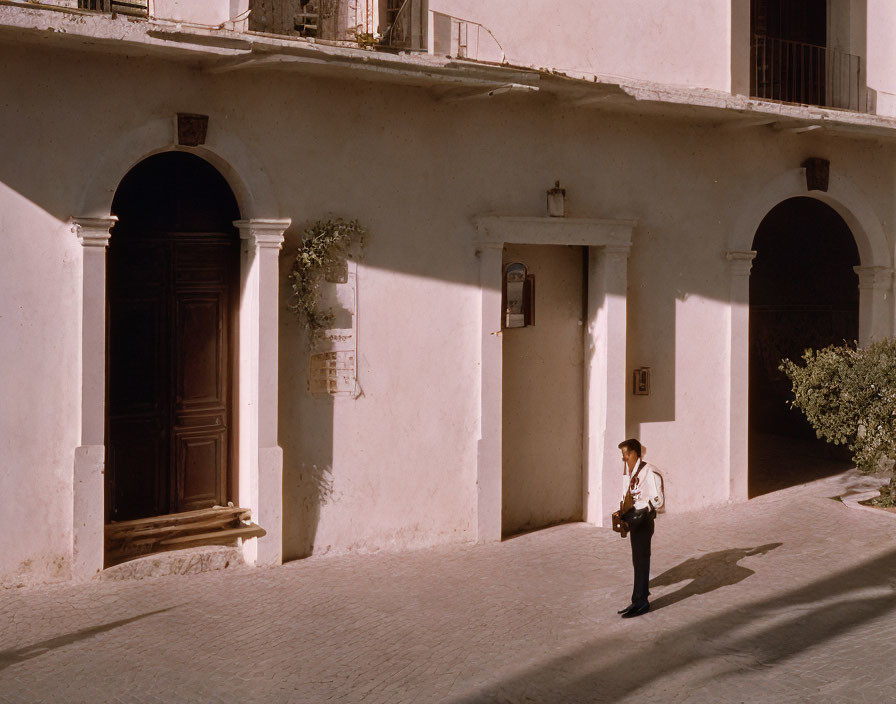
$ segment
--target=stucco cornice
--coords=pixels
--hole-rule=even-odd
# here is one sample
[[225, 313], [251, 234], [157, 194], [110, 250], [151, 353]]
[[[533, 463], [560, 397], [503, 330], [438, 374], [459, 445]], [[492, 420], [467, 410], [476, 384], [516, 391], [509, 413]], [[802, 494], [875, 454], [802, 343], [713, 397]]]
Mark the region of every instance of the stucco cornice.
[[110, 216], [101, 218], [89, 217], [76, 217], [72, 218], [72, 230], [78, 238], [83, 247], [106, 247], [111, 236], [110, 230], [119, 219], [115, 216]]
[[732, 276], [748, 276], [751, 270], [753, 261], [757, 255], [757, 252], [753, 250], [739, 251], [730, 250], [726, 252], [726, 258], [729, 263], [729, 269]]
[[891, 268], [882, 266], [857, 266], [853, 268], [859, 278], [859, 289], [889, 290], [892, 284], [894, 271]]
[[246, 220], [234, 221], [233, 225], [239, 230], [240, 238], [247, 241], [250, 247], [259, 248], [269, 248], [280, 249], [284, 241], [284, 234], [291, 224], [291, 219], [252, 219]]
[[506, 241], [521, 244], [547, 244], [593, 246], [602, 246], [626, 249], [630, 248], [632, 232], [636, 224], [634, 220], [600, 219], [483, 215], [473, 218], [478, 233], [474, 243], [477, 247], [502, 246]]

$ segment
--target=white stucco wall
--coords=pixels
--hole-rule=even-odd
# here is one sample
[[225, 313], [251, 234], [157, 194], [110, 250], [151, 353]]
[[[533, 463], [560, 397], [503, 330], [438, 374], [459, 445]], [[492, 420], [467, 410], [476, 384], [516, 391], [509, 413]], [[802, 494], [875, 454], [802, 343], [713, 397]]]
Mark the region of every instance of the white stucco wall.
[[867, 0], [867, 52], [866, 71], [868, 88], [877, 91], [876, 113], [881, 115], [896, 116], [896, 46], [893, 41], [893, 34], [896, 27], [896, 5], [886, 0]]
[[234, 0], [204, 0], [200, 2], [193, 0], [150, 0], [150, 13], [152, 17], [160, 19], [170, 19], [183, 22], [211, 25], [218, 25], [237, 15], [234, 5]]
[[[0, 262], [0, 366], [3, 370], [3, 403], [0, 409], [0, 487], [6, 529], [0, 543], [0, 587], [68, 578], [70, 568], [72, 507], [72, 469], [80, 409], [78, 316], [80, 312], [78, 291], [80, 246], [68, 225], [52, 210], [55, 204], [40, 197], [44, 189], [66, 190], [53, 173], [35, 168], [29, 156], [40, 150], [37, 146], [52, 129], [53, 115], [17, 115], [6, 105], [3, 140], [18, 134], [16, 149], [4, 146], [3, 177], [0, 186], [0, 234], [7, 252]], [[65, 149], [51, 137], [51, 148]]]
[[[284, 452], [284, 551], [287, 559], [315, 553], [404, 549], [476, 537], [476, 468], [479, 402], [480, 296], [472, 217], [482, 213], [544, 216], [545, 192], [558, 178], [568, 191], [568, 216], [637, 220], [629, 266], [628, 366], [653, 368], [652, 395], [628, 398], [628, 433], [641, 437], [652, 461], [665, 470], [671, 512], [727, 500], [728, 264], [729, 237], [764, 187], [811, 155], [830, 158], [834, 175], [848, 181], [887, 234], [893, 229], [891, 147], [812, 132], [797, 135], [764, 127], [730, 131], [701, 122], [605, 113], [514, 97], [444, 104], [420, 89], [306, 78], [294, 73], [239, 72], [211, 76], [192, 67], [58, 51], [5, 49], [0, 56], [5, 107], [0, 153], [16, 155], [0, 162], [0, 229], [12, 253], [3, 261], [0, 360], [8, 371], [1, 440], [5, 451], [0, 487], [17, 532], [0, 537], [0, 573], [7, 582], [32, 572], [47, 580], [64, 574], [70, 538], [72, 449], [78, 444], [79, 245], [64, 222], [82, 205], [83, 177], [100, 167], [123, 176], [132, 163], [115, 163], [117, 135], [132, 135], [147, 124], [164, 124], [176, 111], [208, 114], [222, 165], [238, 158], [264, 174], [271, 190], [263, 199], [280, 211], [243, 213], [243, 217], [292, 217], [281, 261], [281, 301], [289, 296], [285, 275], [304, 226], [329, 215], [359, 218], [370, 232], [364, 259], [358, 269], [360, 398], [314, 399], [306, 393], [307, 352], [301, 326], [281, 309], [279, 442]], [[126, 104], [108, 100], [108, 95], [132, 95]]]
[[615, 0], [571, 0], [549, 4], [528, 0], [510, 3], [499, 0], [430, 0], [430, 10], [481, 24], [489, 29], [503, 48], [508, 62], [518, 65], [557, 69], [566, 72], [612, 75], [679, 85], [688, 85], [725, 90], [730, 90], [731, 2], [718, 0], [697, 0], [685, 3], [675, 0], [642, 0], [638, 2], [619, 2]]

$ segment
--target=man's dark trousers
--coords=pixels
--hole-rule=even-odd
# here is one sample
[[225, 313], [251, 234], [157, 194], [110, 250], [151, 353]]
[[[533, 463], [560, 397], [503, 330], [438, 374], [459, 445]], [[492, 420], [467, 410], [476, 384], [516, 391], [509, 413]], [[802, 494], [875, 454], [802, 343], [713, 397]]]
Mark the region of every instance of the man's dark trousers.
[[649, 514], [635, 530], [630, 531], [630, 538], [634, 571], [634, 584], [631, 603], [637, 605], [647, 601], [649, 592], [649, 580], [651, 545], [651, 539], [654, 532], [654, 518]]

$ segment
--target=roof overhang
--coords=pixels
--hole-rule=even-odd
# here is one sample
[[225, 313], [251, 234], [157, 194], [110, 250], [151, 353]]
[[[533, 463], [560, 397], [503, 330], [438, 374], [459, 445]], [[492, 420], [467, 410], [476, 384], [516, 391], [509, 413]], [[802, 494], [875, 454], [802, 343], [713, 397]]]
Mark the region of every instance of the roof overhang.
[[843, 110], [765, 101], [715, 90], [647, 82], [613, 76], [564, 74], [560, 72], [450, 58], [422, 53], [392, 53], [363, 49], [342, 43], [238, 31], [226, 27], [208, 27], [151, 19], [108, 15], [17, 0], [0, 0], [0, 42], [32, 44], [190, 63], [213, 75], [247, 71], [287, 71], [328, 79], [371, 81], [418, 87], [429, 92], [434, 99], [449, 102], [485, 99], [526, 99], [552, 102], [563, 108], [617, 111], [662, 117], [697, 119], [721, 130], [766, 129], [797, 134], [828, 133], [871, 139], [896, 139], [896, 119]]

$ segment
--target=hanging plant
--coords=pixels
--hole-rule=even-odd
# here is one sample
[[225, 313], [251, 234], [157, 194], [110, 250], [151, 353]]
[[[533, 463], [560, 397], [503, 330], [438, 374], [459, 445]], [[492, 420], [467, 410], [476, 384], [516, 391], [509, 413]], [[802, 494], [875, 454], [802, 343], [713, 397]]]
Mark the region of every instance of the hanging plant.
[[288, 306], [309, 331], [309, 346], [313, 347], [324, 335], [324, 331], [332, 326], [334, 317], [330, 309], [320, 310], [320, 283], [326, 272], [344, 263], [345, 259], [350, 258], [361, 252], [367, 232], [356, 220], [333, 219], [324, 221], [318, 221], [304, 231], [302, 242], [297, 252], [289, 275], [293, 292]]

